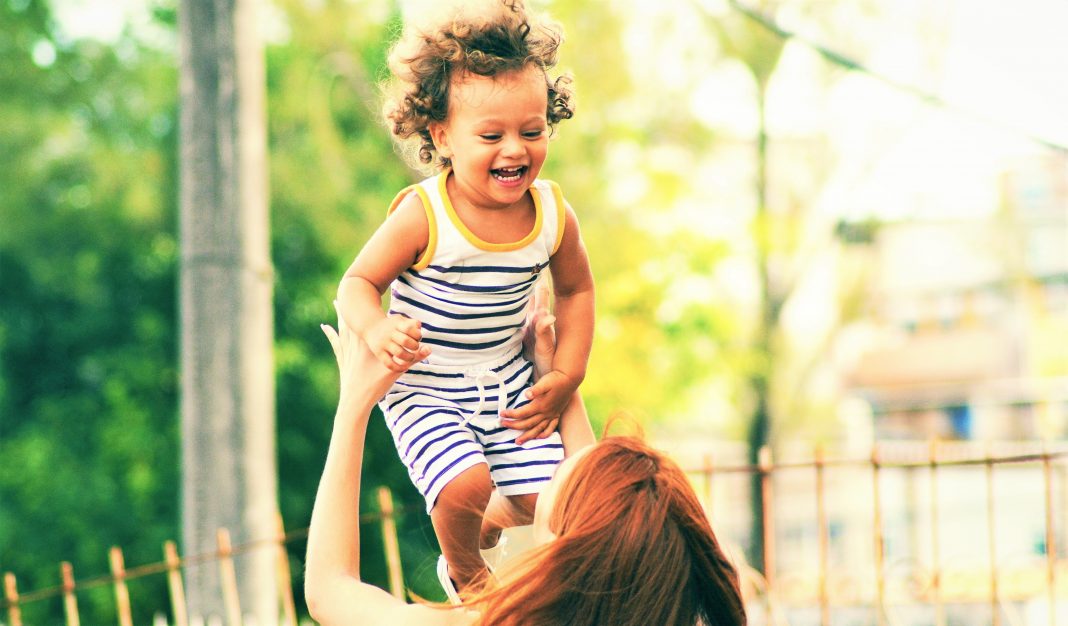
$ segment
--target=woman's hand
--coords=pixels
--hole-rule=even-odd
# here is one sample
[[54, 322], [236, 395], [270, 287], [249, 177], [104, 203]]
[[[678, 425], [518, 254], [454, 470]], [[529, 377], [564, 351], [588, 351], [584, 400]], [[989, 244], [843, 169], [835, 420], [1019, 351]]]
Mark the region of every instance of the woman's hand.
[[550, 288], [546, 279], [542, 279], [535, 287], [524, 332], [524, 356], [535, 365], [534, 380], [536, 381], [552, 370], [553, 357], [555, 353], [556, 342], [554, 322], [555, 318], [551, 312], [549, 304], [549, 294]]
[[[397, 371], [388, 370], [371, 352], [363, 341], [359, 339], [342, 318], [339, 310], [338, 315], [338, 330], [326, 324], [320, 325], [332, 346], [339, 368], [341, 397], [345, 399], [354, 394], [358, 394], [373, 401], [380, 399], [407, 368]], [[411, 362], [418, 362], [430, 354], [429, 347], [423, 346], [416, 350], [418, 357]]]

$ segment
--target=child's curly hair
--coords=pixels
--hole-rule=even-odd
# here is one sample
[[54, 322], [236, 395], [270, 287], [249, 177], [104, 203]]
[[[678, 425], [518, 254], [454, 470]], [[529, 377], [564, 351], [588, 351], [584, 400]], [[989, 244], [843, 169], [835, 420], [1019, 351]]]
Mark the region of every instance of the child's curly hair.
[[[387, 97], [384, 112], [394, 135], [403, 140], [417, 135], [420, 141], [417, 154], [418, 162], [444, 168], [450, 166], [450, 160], [436, 153], [429, 129], [431, 122], [443, 122], [447, 119], [451, 78], [456, 72], [493, 76], [532, 64], [545, 71], [556, 65], [558, 49], [563, 40], [562, 29], [558, 24], [529, 15], [521, 0], [492, 0], [488, 6], [475, 6], [469, 0], [451, 8], [444, 16], [425, 24], [408, 25], [390, 52], [388, 62], [394, 78], [387, 86]], [[560, 120], [572, 118], [574, 112], [570, 75], [563, 75], [551, 80], [546, 72], [545, 77], [548, 97], [547, 118], [551, 130]]]

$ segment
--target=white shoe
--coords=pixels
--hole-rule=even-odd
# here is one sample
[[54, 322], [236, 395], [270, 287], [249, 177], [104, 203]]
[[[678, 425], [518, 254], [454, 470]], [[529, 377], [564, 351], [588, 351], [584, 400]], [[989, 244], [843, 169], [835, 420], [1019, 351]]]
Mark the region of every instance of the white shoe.
[[502, 532], [496, 545], [488, 549], [480, 550], [481, 555], [486, 563], [488, 571], [491, 575], [495, 574], [495, 570], [510, 557], [507, 546], [508, 540], [508, 536]]
[[437, 564], [437, 575], [440, 583], [446, 594], [449, 601], [455, 605], [461, 605], [462, 601], [456, 588], [448, 573], [448, 565], [444, 555], [440, 555]]

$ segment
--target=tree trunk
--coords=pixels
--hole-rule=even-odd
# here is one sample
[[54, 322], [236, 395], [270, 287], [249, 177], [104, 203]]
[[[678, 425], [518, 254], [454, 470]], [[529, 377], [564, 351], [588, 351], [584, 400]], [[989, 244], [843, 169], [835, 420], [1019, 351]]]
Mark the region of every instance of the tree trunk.
[[[272, 282], [268, 237], [264, 51], [256, 29], [255, 0], [181, 0], [179, 12], [180, 54], [180, 203], [181, 269], [180, 282], [183, 553], [189, 555], [215, 551], [217, 528], [229, 528], [235, 545], [272, 536], [277, 502], [277, 470], [275, 460]], [[277, 623], [278, 608], [271, 549], [266, 546], [236, 558], [242, 611], [263, 626]], [[217, 564], [208, 563], [185, 570], [190, 615], [224, 615]]]

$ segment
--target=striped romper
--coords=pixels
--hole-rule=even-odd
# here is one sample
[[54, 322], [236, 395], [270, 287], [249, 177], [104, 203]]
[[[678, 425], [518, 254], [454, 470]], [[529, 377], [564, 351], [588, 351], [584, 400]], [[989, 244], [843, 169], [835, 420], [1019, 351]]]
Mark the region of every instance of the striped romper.
[[533, 365], [522, 354], [523, 328], [533, 287], [561, 241], [564, 224], [564, 202], [556, 184], [538, 179], [530, 189], [536, 212], [535, 228], [522, 240], [507, 244], [484, 243], [465, 226], [453, 208], [445, 189], [448, 170], [400, 192], [390, 208], [391, 213], [410, 192], [420, 195], [429, 225], [428, 247], [420, 259], [391, 284], [390, 313], [402, 314], [421, 321], [423, 342], [431, 348], [431, 355], [402, 375], [379, 403], [400, 457], [408, 469], [411, 480], [423, 495], [430, 513], [442, 488], [461, 472], [477, 464], [486, 463], [495, 486], [502, 495], [539, 493], [564, 455], [559, 433], [517, 445], [518, 431], [500, 426], [498, 410], [520, 407], [530, 402], [520, 393], [532, 384]]

